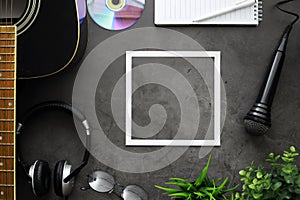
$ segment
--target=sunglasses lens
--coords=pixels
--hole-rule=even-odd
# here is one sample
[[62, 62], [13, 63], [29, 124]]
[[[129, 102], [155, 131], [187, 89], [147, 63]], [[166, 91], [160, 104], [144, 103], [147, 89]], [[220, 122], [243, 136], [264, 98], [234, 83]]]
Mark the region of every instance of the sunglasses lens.
[[145, 190], [140, 187], [136, 185], [128, 185], [130, 186], [125, 187], [121, 196], [124, 200], [148, 200], [148, 196]]
[[99, 171], [94, 171], [89, 177], [89, 186], [94, 190], [98, 192], [104, 193], [105, 192], [109, 192], [113, 190], [115, 183], [114, 177], [109, 174], [105, 172]]

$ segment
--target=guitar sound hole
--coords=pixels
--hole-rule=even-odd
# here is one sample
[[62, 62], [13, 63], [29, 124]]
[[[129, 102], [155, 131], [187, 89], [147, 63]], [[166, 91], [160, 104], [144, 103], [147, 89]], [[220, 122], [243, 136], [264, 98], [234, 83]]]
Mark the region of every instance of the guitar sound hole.
[[6, 24], [11, 21], [12, 18], [13, 22], [17, 20], [22, 16], [26, 9], [27, 3], [28, 0], [6, 0], [0, 2], [0, 23], [2, 24]]

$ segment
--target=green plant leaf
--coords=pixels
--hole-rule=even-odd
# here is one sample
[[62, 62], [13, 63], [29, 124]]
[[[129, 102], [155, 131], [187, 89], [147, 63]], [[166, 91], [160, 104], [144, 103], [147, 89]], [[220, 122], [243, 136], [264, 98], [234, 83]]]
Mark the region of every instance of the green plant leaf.
[[174, 181], [179, 181], [184, 183], [191, 184], [190, 182], [182, 178], [169, 178], [169, 180]]
[[240, 186], [238, 185], [235, 186], [221, 191], [224, 193], [225, 193], [231, 192], [235, 190]]
[[294, 153], [296, 152], [296, 148], [293, 146], [291, 146], [290, 149], [291, 152]]
[[286, 183], [291, 184], [295, 181], [294, 180], [293, 176], [285, 176], [284, 179], [286, 182]]
[[289, 163], [293, 162], [295, 160], [292, 158], [283, 157], [281, 158], [284, 162]]
[[260, 198], [264, 195], [260, 193], [254, 193], [252, 194], [254, 199], [262, 199]]
[[282, 185], [282, 183], [280, 182], [275, 183], [272, 187], [271, 187], [273, 191], [275, 191], [279, 189]]
[[182, 190], [172, 188], [168, 188], [156, 185], [155, 186], [155, 187], [164, 191], [168, 193], [169, 194], [175, 193], [182, 192]]
[[194, 192], [194, 193], [197, 197], [201, 197], [200, 198], [205, 196], [206, 195], [200, 192]]
[[278, 155], [277, 155], [274, 160], [277, 162], [280, 158], [282, 156]]
[[244, 170], [240, 170], [239, 173], [241, 176], [245, 176], [246, 175], [246, 171]]
[[262, 172], [260, 171], [259, 170], [256, 174], [256, 177], [259, 179], [261, 179], [263, 176]]
[[197, 180], [195, 182], [195, 186], [198, 187], [202, 184], [203, 180], [207, 177], [208, 166], [209, 167], [211, 159], [211, 155], [210, 155], [207, 162], [206, 166], [205, 166]]
[[292, 152], [291, 157], [295, 158], [295, 157], [299, 156], [299, 153], [293, 153]]
[[200, 190], [207, 195], [208, 197], [209, 195], [209, 199], [212, 200], [216, 200], [211, 193], [210, 193], [205, 190]]
[[228, 182], [228, 178], [226, 178], [217, 189], [220, 190], [225, 187]]
[[179, 193], [175, 193], [169, 194], [170, 197], [181, 198], [186, 198], [186, 200], [189, 196], [189, 193], [183, 192], [177, 192]]
[[166, 185], [174, 185], [179, 187], [188, 188], [189, 186], [190, 185], [180, 182], [165, 182]]

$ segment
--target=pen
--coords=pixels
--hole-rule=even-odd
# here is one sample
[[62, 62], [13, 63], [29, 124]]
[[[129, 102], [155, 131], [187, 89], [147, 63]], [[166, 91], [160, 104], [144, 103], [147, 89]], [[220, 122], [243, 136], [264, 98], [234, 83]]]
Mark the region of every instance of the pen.
[[255, 4], [256, 2], [256, 0], [245, 0], [238, 2], [234, 5], [223, 10], [218, 11], [214, 13], [212, 13], [208, 15], [203, 17], [196, 20], [193, 20], [193, 22], [200, 22], [211, 18], [225, 14], [236, 10], [251, 6]]

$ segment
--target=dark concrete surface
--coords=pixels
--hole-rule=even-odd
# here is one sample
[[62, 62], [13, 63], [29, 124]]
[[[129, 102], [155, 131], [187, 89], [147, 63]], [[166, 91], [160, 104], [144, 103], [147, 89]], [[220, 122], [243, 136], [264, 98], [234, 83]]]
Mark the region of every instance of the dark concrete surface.
[[[215, 147], [212, 152], [212, 160], [209, 175], [215, 177], [230, 177], [232, 185], [239, 182], [238, 171], [246, 166], [254, 159], [257, 163], [262, 163], [266, 155], [270, 152], [280, 153], [291, 145], [300, 148], [299, 120], [300, 116], [300, 83], [299, 79], [300, 69], [300, 42], [299, 38], [300, 32], [300, 23], [296, 24], [290, 38], [286, 60], [273, 106], [272, 115], [273, 125], [268, 134], [262, 137], [254, 137], [246, 134], [242, 121], [245, 114], [254, 102], [266, 70], [284, 28], [290, 21], [291, 17], [278, 11], [274, 7], [275, 1], [264, 1], [264, 19], [260, 26], [256, 27], [209, 26], [185, 27], [167, 27], [183, 33], [198, 41], [207, 50], [218, 50], [222, 52], [222, 77], [225, 85], [227, 100], [227, 114], [222, 136], [222, 142], [221, 147]], [[22, 152], [26, 161], [30, 163], [37, 159], [43, 159], [49, 161], [50, 167], [54, 168], [56, 161], [63, 159], [68, 159], [75, 165], [80, 162], [83, 149], [81, 142], [77, 136], [71, 117], [63, 113], [53, 111], [37, 115], [28, 125], [20, 143]], [[130, 184], [137, 184], [145, 188], [149, 194], [151, 200], [170, 199], [154, 188], [155, 183], [161, 185], [170, 177], [179, 177], [186, 178], [192, 181], [196, 178], [205, 164], [206, 158], [202, 159], [198, 158], [199, 147], [190, 147], [182, 157], [170, 165], [160, 170], [154, 172], [141, 174], [133, 174], [125, 173], [111, 169], [92, 157], [89, 163], [76, 179], [75, 188], [69, 200], [80, 200], [84, 199], [95, 200], [120, 199], [112, 194], [100, 194], [91, 190], [83, 192], [79, 188], [86, 185], [86, 175], [96, 169], [100, 169], [111, 173], [119, 184], [125, 185]], [[80, 65], [76, 67], [68, 68], [54, 76], [36, 80], [18, 80], [17, 115], [21, 116], [28, 108], [38, 103], [48, 100], [60, 100], [71, 102], [73, 82]], [[98, 27], [89, 17], [89, 40], [86, 55], [100, 42], [119, 32], [108, 31]], [[26, 182], [23, 171], [18, 166], [17, 175], [17, 194], [19, 200], [36, 199], [31, 191], [30, 185]], [[153, 26], [153, 0], [147, 0], [146, 8], [141, 19], [132, 28]], [[295, 1], [291, 5], [285, 6], [296, 11], [300, 11], [300, 1]], [[39, 199], [49, 200], [59, 198], [55, 196], [52, 185], [52, 191], [47, 195]], [[110, 123], [111, 117], [99, 111], [103, 123]], [[109, 101], [104, 103], [109, 105]]]

